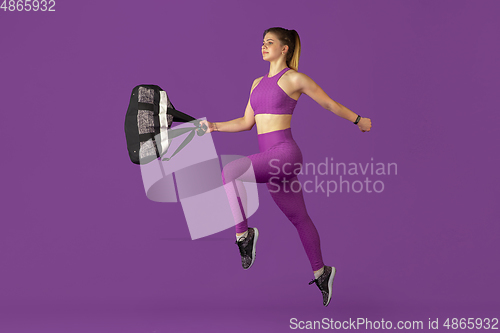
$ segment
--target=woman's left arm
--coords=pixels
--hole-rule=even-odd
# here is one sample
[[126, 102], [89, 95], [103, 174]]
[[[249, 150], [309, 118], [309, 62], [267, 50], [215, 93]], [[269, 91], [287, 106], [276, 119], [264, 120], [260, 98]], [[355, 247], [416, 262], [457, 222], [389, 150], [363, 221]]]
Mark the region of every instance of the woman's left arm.
[[[296, 79], [296, 84], [299, 92], [306, 94], [324, 108], [332, 112], [340, 117], [350, 121], [354, 123], [357, 119], [358, 115], [343, 105], [333, 100], [325, 93], [323, 89], [310, 78], [306, 74], [297, 72]], [[369, 131], [371, 128], [371, 119], [361, 117], [358, 123], [358, 126], [362, 132]]]

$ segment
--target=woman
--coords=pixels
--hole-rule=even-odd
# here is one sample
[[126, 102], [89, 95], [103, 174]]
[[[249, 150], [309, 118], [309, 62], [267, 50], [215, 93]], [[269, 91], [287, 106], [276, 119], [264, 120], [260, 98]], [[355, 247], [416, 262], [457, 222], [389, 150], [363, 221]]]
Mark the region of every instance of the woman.
[[363, 118], [333, 100], [308, 76], [297, 71], [300, 54], [300, 40], [296, 31], [275, 27], [266, 30], [263, 35], [262, 58], [270, 63], [269, 74], [255, 79], [252, 85], [249, 100], [243, 117], [224, 122], [201, 121], [208, 127], [207, 132], [237, 132], [252, 129], [255, 123], [257, 128], [260, 153], [233, 161], [224, 167], [222, 174], [224, 184], [232, 182], [234, 191], [228, 189], [228, 196], [235, 221], [243, 221], [236, 224], [236, 243], [239, 248], [244, 269], [250, 268], [255, 260], [255, 251], [258, 234], [257, 228], [249, 228], [242, 204], [245, 199], [245, 192], [242, 181], [249, 181], [244, 174], [249, 168], [250, 162], [253, 169], [256, 183], [266, 183], [275, 202], [296, 228], [311, 264], [315, 278], [309, 284], [315, 283], [322, 293], [324, 306], [328, 305], [331, 298], [333, 280], [336, 272], [334, 267], [323, 265], [318, 232], [308, 214], [305, 206], [302, 191], [286, 189], [282, 180], [287, 180], [289, 185], [296, 180], [298, 171], [283, 170], [285, 165], [302, 165], [302, 153], [292, 137], [290, 125], [293, 112], [298, 99], [304, 93], [310, 97], [323, 107], [339, 116], [356, 124], [363, 133], [371, 130], [371, 119]]

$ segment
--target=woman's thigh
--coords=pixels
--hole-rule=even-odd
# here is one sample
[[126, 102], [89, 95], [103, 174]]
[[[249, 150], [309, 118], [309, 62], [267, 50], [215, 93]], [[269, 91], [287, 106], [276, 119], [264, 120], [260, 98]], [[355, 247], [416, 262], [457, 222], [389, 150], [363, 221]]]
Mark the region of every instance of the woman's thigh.
[[[233, 161], [224, 166], [222, 174], [225, 183], [229, 182], [236, 179], [246, 182], [268, 183], [272, 178], [287, 179], [291, 179], [299, 172], [302, 165], [302, 155], [297, 145], [293, 142], [287, 142], [274, 146], [269, 150], [244, 157]], [[251, 172], [253, 168], [253, 173]]]

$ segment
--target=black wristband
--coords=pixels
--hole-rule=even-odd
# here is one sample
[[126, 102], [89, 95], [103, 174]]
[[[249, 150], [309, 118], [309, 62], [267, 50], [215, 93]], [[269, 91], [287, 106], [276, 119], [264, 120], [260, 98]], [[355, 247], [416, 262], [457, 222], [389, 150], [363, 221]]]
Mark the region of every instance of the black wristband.
[[360, 122], [361, 117], [362, 116], [358, 115], [354, 123], [354, 124], [358, 124], [359, 120]]

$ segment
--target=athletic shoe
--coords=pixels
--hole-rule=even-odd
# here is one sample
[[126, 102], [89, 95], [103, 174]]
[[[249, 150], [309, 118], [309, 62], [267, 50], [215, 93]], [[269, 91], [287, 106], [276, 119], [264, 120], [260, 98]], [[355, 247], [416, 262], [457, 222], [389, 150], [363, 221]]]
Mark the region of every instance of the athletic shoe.
[[323, 298], [323, 305], [326, 306], [329, 304], [331, 298], [332, 292], [332, 286], [334, 278], [336, 271], [335, 267], [331, 267], [325, 265], [323, 274], [316, 279], [314, 279], [308, 284], [316, 283], [322, 294]]
[[256, 247], [256, 243], [258, 238], [258, 232], [257, 228], [248, 228], [248, 232], [247, 236], [240, 238], [240, 240], [234, 243], [238, 245], [241, 256], [242, 267], [246, 270], [251, 267], [255, 260]]

